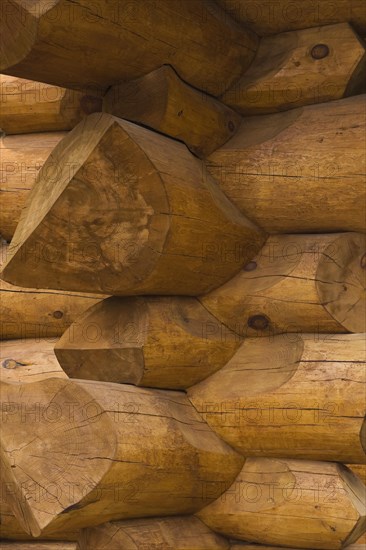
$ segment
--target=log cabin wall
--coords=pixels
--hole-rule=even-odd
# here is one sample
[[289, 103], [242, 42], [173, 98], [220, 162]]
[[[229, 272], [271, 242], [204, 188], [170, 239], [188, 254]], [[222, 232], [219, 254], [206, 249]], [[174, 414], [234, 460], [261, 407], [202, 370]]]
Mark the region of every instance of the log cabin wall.
[[355, 550], [366, 548], [366, 42], [366, 5], [360, 0], [311, 1], [281, 0], [1, 0], [0, 125], [1, 348], [0, 355], [1, 444], [0, 463], [0, 546], [6, 550]]

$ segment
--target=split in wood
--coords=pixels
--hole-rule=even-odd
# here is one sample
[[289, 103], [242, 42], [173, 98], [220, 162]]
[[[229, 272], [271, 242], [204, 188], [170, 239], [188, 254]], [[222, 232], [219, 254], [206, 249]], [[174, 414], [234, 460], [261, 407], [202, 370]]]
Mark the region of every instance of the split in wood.
[[3, 417], [1, 438], [2, 452], [2, 481], [3, 497], [9, 504], [22, 527], [34, 536], [41, 536], [45, 530], [60, 531], [96, 525], [110, 520], [165, 515], [192, 514], [213, 500], [207, 489], [214, 482], [222, 487], [222, 492], [231, 484], [242, 467], [244, 459], [219, 438], [215, 434], [195, 411], [184, 393], [153, 390], [100, 382], [68, 380], [48, 378], [35, 383], [17, 384], [2, 384], [1, 391]]
[[237, 352], [225, 367], [189, 390], [188, 395], [196, 409], [220, 437], [245, 456], [278, 457], [345, 462], [360, 464], [366, 461], [366, 363], [365, 334], [353, 335], [298, 335], [294, 338], [289, 335], [276, 336], [272, 339], [246, 339]]
[[252, 61], [257, 47], [258, 40], [255, 34], [239, 25], [218, 7], [211, 3], [164, 0], [157, 6], [155, 0], [146, 0], [142, 2], [93, 0], [92, 7], [78, 0], [51, 0], [46, 3], [37, 1], [29, 3], [21, 0], [1, 0], [1, 32], [3, 39], [3, 48], [0, 72], [69, 88], [92, 88], [107, 89], [109, 85], [139, 77], [171, 62], [179, 76], [188, 83], [213, 95], [218, 95], [238, 79]]
[[108, 114], [95, 113], [86, 118], [58, 144], [40, 171], [9, 248], [9, 258], [2, 275], [4, 279], [20, 286], [94, 292], [118, 295], [145, 294], [176, 294], [197, 295], [223, 284], [258, 252], [266, 236], [232, 205], [205, 170], [201, 161], [192, 156], [183, 144]]
[[300, 548], [315, 550], [333, 550], [342, 549], [355, 542], [366, 530], [366, 515], [365, 486], [345, 466], [330, 462], [316, 462], [284, 459], [248, 458], [241, 472], [231, 487], [215, 501], [197, 514], [200, 519], [216, 532], [235, 538], [261, 544], [294, 546]]
[[364, 137], [366, 129], [365, 103], [366, 95], [354, 97], [265, 116], [253, 116], [244, 118], [240, 128], [234, 137], [208, 157], [207, 166], [210, 173], [214, 176], [229, 199], [250, 219], [270, 233], [318, 233], [332, 231], [366, 231], [365, 204], [366, 197], [364, 179], [365, 170]]

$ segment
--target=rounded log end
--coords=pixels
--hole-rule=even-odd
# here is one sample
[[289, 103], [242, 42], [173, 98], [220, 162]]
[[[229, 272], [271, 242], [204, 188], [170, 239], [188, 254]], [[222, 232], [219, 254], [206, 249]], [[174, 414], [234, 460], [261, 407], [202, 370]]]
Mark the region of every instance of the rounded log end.
[[4, 0], [1, 2], [0, 33], [2, 38], [0, 48], [0, 72], [4, 73], [9, 72], [25, 59], [29, 53], [36, 39], [38, 21], [34, 14], [38, 14], [37, 5], [32, 6], [35, 9], [29, 9], [23, 0]]
[[330, 244], [323, 253], [320, 260], [316, 276], [317, 289], [320, 301], [331, 316], [345, 329], [350, 332], [359, 333], [366, 332], [366, 318], [365, 314], [366, 302], [366, 235], [359, 233], [344, 233]]
[[366, 487], [357, 475], [347, 467], [342, 464], [338, 464], [337, 466], [339, 474], [344, 486], [345, 491], [348, 496], [350, 507], [354, 512], [354, 516], [358, 519], [356, 519], [354, 527], [344, 541], [342, 548], [355, 543], [360, 539], [360, 537], [366, 533]]
[[52, 525], [58, 516], [71, 507], [80, 506], [81, 501], [86, 499], [109, 469], [111, 463], [107, 460], [95, 460], [95, 457], [113, 457], [115, 452], [115, 441], [110, 419], [97, 411], [97, 404], [86, 390], [69, 380], [49, 378], [38, 382], [27, 384], [1, 384], [1, 395], [3, 418], [1, 440], [1, 452], [3, 495], [23, 529], [33, 536], [39, 537], [48, 526]]

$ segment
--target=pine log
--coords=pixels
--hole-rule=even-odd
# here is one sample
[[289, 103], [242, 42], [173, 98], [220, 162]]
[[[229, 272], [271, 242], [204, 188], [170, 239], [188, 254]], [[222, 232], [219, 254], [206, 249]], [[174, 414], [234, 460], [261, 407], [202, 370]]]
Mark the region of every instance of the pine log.
[[245, 456], [275, 457], [346, 462], [358, 464], [366, 463], [366, 334], [353, 335], [298, 335], [295, 339], [285, 335], [277, 336], [272, 339], [246, 339], [237, 352], [224, 368], [189, 390], [188, 395], [196, 409], [221, 438]]
[[[105, 90], [109, 85], [139, 77], [166, 64], [171, 64], [183, 80], [213, 95], [218, 94], [232, 84], [250, 64], [255, 54], [258, 40], [255, 35], [238, 24], [212, 2], [183, 2], [179, 0], [162, 0], [158, 4], [153, 0], [146, 0], [142, 2], [93, 0], [92, 5], [81, 0], [51, 0], [47, 2], [15, 0], [2, 0], [1, 5], [2, 23], [0, 29], [3, 38], [1, 72], [70, 88], [77, 88], [90, 86]], [[23, 40], [17, 39], [21, 33]]]
[[366, 91], [366, 59], [365, 46], [348, 23], [289, 32], [262, 38], [255, 60], [239, 81], [223, 94], [221, 98], [223, 102], [244, 115], [265, 114], [338, 99]]
[[21, 218], [9, 249], [9, 259], [2, 275], [5, 280], [16, 285], [121, 295], [148, 294], [180, 294], [195, 295], [211, 290], [229, 279], [259, 250], [265, 238], [263, 233], [236, 210], [206, 172], [201, 162], [192, 155], [183, 144], [108, 114], [95, 113], [86, 118], [60, 142], [44, 165], [30, 194], [28, 204]]
[[309, 235], [277, 235], [269, 237], [261, 252], [237, 275], [223, 286], [199, 298], [204, 307], [219, 321], [235, 332], [243, 336], [270, 336], [277, 333], [304, 332], [329, 333], [366, 332], [365, 306], [366, 268], [365, 256], [366, 250], [366, 238], [364, 234], [356, 233]]
[[204, 379], [225, 365], [240, 345], [241, 338], [212, 316], [195, 298], [185, 297], [142, 297], [124, 298], [112, 297], [100, 302], [88, 310], [73, 323], [56, 344], [55, 353], [63, 369], [70, 377], [111, 382], [135, 384], [139, 386], [175, 389], [184, 389]]
[[46, 132], [70, 130], [87, 114], [102, 110], [102, 99], [92, 95], [87, 95], [80, 91], [71, 90], [43, 83], [0, 74], [0, 128], [7, 134], [23, 134], [37, 132]]
[[204, 523], [216, 532], [241, 540], [271, 545], [290, 546], [315, 550], [337, 550], [355, 542], [366, 529], [366, 487], [344, 466], [336, 463], [293, 460], [286, 459], [248, 458], [241, 472], [233, 484], [224, 494], [197, 514]]
[[210, 96], [191, 87], [184, 83], [170, 66], [164, 66], [136, 80], [122, 83], [111, 88], [104, 98], [103, 107], [106, 112], [133, 122], [140, 123], [174, 138], [184, 142], [191, 151], [199, 157], [205, 157], [221, 146], [232, 137], [240, 125], [241, 117], [234, 111]]
[[5, 240], [10, 241], [14, 233], [22, 211], [26, 203], [27, 198], [40, 169], [55, 147], [67, 133], [61, 132], [18, 135], [3, 137], [0, 141], [0, 153], [1, 157], [0, 166], [0, 197], [1, 201], [0, 216], [0, 234]]
[[41, 536], [46, 528], [52, 531], [94, 526], [106, 521], [164, 515], [192, 514], [210, 502], [214, 497], [207, 497], [202, 488], [214, 482], [222, 486], [222, 493], [233, 481], [243, 465], [243, 458], [218, 438], [195, 411], [184, 393], [136, 388], [132, 386], [88, 381], [65, 380], [49, 378], [32, 384], [2, 384], [1, 391], [3, 417], [2, 428], [2, 480], [5, 485], [5, 498], [22, 527], [34, 536]]
[[2, 341], [0, 348], [0, 360], [1, 372], [0, 377], [3, 382], [34, 382], [48, 377], [67, 378], [66, 373], [62, 370], [54, 352], [54, 342], [50, 341], [40, 341], [36, 339], [29, 339], [25, 340], [16, 340]]
[[[35, 338], [43, 343], [48, 341], [53, 342], [55, 337], [60, 337], [75, 319], [87, 309], [102, 299], [101, 295], [84, 294], [43, 289], [29, 289], [17, 287], [0, 280], [0, 340]], [[0, 246], [0, 266], [5, 261], [8, 247], [3, 242]]]
[[366, 196], [364, 178], [366, 161], [364, 151], [365, 119], [365, 95], [265, 116], [255, 116], [244, 118], [240, 128], [234, 137], [206, 159], [208, 169], [217, 179], [226, 195], [249, 218], [269, 232], [289, 233], [293, 232], [366, 231], [365, 206]]
[[85, 529], [80, 538], [80, 550], [88, 550], [92, 549], [105, 550], [152, 550], [156, 549], [169, 550], [230, 550], [230, 544], [225, 538], [213, 532], [197, 518], [192, 516], [167, 518], [140, 519], [109, 523], [93, 528]]
[[348, 22], [360, 32], [366, 35], [366, 13], [364, 0], [346, 0], [307, 2], [300, 0], [271, 0], [264, 2], [260, 0], [217, 0], [218, 4], [222, 6], [227, 12], [239, 22], [247, 25], [260, 35], [269, 35], [282, 32], [326, 25], [342, 22]]

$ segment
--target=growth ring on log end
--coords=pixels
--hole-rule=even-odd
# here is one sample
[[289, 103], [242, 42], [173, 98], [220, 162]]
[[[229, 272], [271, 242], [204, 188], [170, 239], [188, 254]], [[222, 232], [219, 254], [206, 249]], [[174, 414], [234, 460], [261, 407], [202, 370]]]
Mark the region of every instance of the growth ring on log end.
[[2, 277], [10, 283], [28, 287], [86, 291], [119, 295], [144, 294], [179, 294], [196, 295], [216, 287], [226, 281], [254, 256], [263, 243], [265, 236], [230, 203], [199, 161], [180, 143], [108, 114], [95, 113], [85, 119], [59, 143], [40, 171], [9, 249], [9, 258]]

